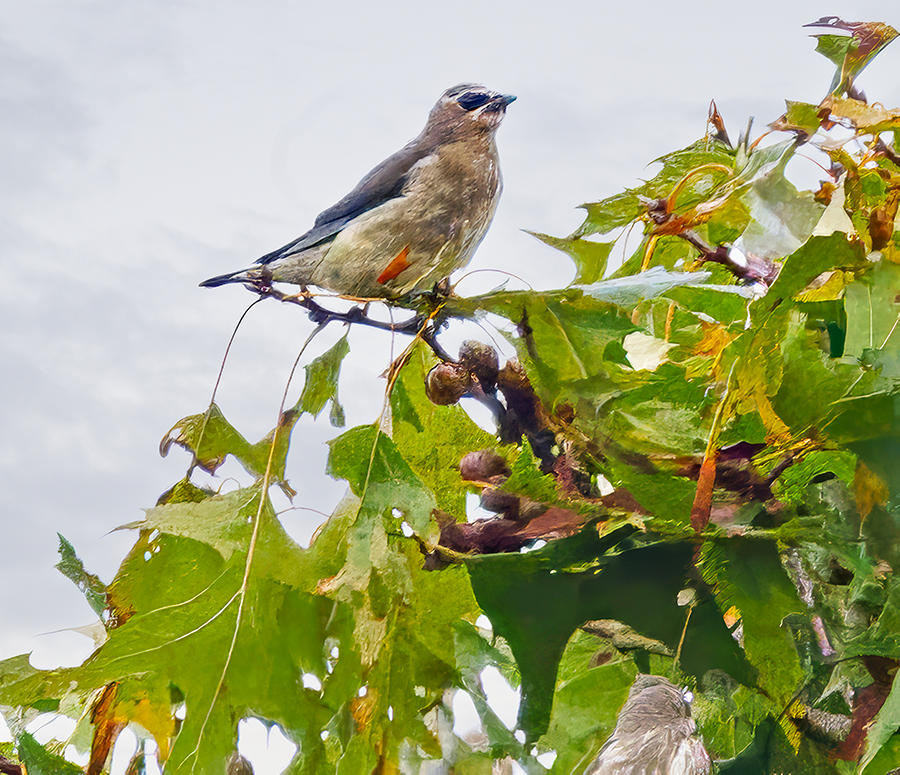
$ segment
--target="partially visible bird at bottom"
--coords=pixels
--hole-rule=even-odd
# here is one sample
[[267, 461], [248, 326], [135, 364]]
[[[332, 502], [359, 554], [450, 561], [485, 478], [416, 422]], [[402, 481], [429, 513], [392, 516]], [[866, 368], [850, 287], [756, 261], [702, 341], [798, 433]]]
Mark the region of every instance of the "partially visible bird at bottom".
[[663, 677], [652, 675], [639, 674], [618, 717], [614, 731], [583, 775], [707, 775], [712, 772], [711, 758], [696, 733], [696, 725], [691, 717], [689, 700], [686, 692]]
[[289, 244], [258, 259], [257, 266], [208, 279], [200, 284], [209, 288], [229, 283], [243, 283], [252, 288], [266, 287], [273, 281], [316, 287], [352, 297], [396, 299], [416, 291], [428, 291], [469, 262], [494, 217], [502, 185], [495, 134], [514, 96], [497, 93], [477, 84], [461, 84], [446, 90], [431, 110], [422, 133], [367, 174], [349, 194], [317, 217], [313, 228]]

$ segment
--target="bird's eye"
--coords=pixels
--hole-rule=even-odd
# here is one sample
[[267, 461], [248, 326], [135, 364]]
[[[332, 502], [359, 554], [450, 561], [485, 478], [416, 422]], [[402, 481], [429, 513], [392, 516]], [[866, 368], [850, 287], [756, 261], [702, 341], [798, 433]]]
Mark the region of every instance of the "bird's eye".
[[458, 104], [466, 110], [470, 111], [482, 106], [489, 100], [489, 96], [487, 94], [476, 92], [466, 92], [457, 99]]

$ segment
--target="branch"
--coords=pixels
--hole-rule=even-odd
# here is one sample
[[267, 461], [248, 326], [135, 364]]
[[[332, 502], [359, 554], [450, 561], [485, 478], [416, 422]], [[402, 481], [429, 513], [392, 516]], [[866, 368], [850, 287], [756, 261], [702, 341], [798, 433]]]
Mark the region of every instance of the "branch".
[[653, 200], [641, 197], [641, 201], [647, 208], [648, 219], [655, 225], [654, 233], [663, 233], [681, 237], [701, 252], [700, 260], [721, 264], [740, 280], [748, 284], [762, 283], [768, 288], [777, 277], [780, 267], [775, 263], [763, 258], [746, 253], [736, 248], [723, 245], [712, 247], [693, 230], [680, 227], [677, 222], [670, 223], [678, 217], [670, 211], [670, 197]]
[[437, 341], [436, 336], [445, 321], [419, 314], [398, 323], [381, 321], [368, 316], [364, 307], [356, 306], [344, 312], [330, 310], [317, 303], [312, 296], [304, 292], [297, 294], [287, 294], [267, 284], [255, 283], [246, 286], [262, 297], [270, 297], [282, 302], [295, 304], [307, 310], [310, 320], [319, 325], [326, 325], [331, 322], [336, 321], [348, 324], [358, 324], [382, 330], [419, 337], [430, 347], [437, 357], [446, 362], [456, 362]]
[[875, 144], [874, 149], [877, 152], [883, 154], [885, 158], [886, 158], [896, 165], [900, 167], [900, 156], [895, 149], [885, 143], [881, 137], [878, 137]]
[[736, 248], [721, 245], [714, 248], [707, 243], [695, 232], [691, 230], [685, 230], [679, 236], [684, 239], [700, 251], [702, 260], [721, 264], [739, 279], [748, 284], [757, 283], [762, 283], [768, 288], [778, 276], [780, 266], [771, 261], [742, 251]]

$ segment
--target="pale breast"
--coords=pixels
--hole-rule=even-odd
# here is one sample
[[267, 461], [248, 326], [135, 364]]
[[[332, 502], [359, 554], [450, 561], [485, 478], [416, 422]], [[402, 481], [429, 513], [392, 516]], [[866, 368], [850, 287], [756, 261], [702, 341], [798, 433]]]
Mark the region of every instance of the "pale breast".
[[482, 148], [473, 148], [471, 143], [449, 144], [417, 163], [401, 195], [360, 216], [337, 235], [310, 281], [322, 287], [366, 297], [391, 297], [417, 290], [429, 290], [436, 283], [467, 264], [486, 233], [495, 212], [502, 185], [496, 149], [492, 141]]

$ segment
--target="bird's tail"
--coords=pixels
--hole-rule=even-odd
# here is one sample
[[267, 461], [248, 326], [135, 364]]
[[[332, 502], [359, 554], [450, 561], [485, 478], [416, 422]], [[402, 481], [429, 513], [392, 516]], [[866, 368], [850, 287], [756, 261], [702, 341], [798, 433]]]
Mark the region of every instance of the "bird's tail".
[[218, 287], [227, 284], [244, 282], [248, 280], [247, 269], [238, 271], [213, 277], [206, 280], [200, 283], [200, 287]]

